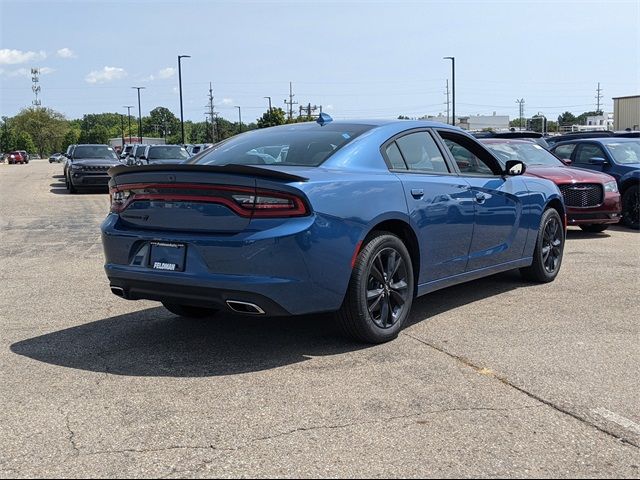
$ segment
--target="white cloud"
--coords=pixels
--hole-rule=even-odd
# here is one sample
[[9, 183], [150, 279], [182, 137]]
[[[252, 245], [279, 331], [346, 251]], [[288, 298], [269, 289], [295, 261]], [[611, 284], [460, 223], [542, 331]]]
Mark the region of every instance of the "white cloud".
[[225, 98], [222, 100], [222, 104], [225, 105], [233, 105], [233, 99], [227, 98]]
[[0, 64], [18, 64], [30, 62], [40, 60], [46, 58], [46, 52], [42, 51], [38, 52], [7, 49], [0, 49]]
[[105, 66], [102, 70], [92, 71], [85, 77], [86, 82], [94, 84], [97, 83], [103, 83], [115, 80], [121, 79], [127, 76], [127, 72], [122, 68]]
[[40, 70], [40, 74], [45, 75], [55, 72], [55, 69], [48, 67], [43, 67], [38, 70]]
[[77, 56], [71, 49], [64, 47], [66, 48], [58, 49], [56, 53], [58, 57], [63, 58], [76, 58]]
[[174, 76], [176, 72], [176, 69], [171, 67], [166, 67], [168, 68], [161, 69], [158, 73], [158, 77], [162, 79], [165, 79], [170, 78]]

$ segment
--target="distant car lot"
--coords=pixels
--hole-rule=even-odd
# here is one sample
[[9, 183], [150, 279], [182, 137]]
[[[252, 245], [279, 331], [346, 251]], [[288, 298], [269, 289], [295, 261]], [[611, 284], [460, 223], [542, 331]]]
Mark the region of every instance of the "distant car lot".
[[598, 235], [573, 229], [569, 232], [562, 271], [555, 283], [531, 286], [509, 273], [455, 287], [418, 299], [408, 328], [394, 343], [373, 347], [350, 343], [329, 328], [327, 315], [282, 319], [248, 319], [225, 315], [207, 323], [182, 321], [153, 302], [126, 302], [108, 293], [98, 229], [110, 205], [106, 193], [67, 194], [60, 166], [43, 161], [30, 164], [29, 169], [2, 167], [0, 186], [4, 201], [0, 203], [0, 269], [4, 282], [0, 305], [0, 370], [3, 384], [0, 417], [0, 474], [4, 476], [131, 476], [143, 471], [150, 476], [429, 476], [572, 476], [637, 478], [640, 473], [640, 421], [637, 396], [639, 325], [638, 232], [616, 226]]

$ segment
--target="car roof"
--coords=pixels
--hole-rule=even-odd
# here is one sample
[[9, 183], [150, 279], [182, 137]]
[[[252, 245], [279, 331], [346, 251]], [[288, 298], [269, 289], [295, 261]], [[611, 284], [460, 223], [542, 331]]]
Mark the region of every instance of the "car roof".
[[558, 142], [554, 145], [554, 148], [561, 145], [577, 143], [583, 143], [592, 142], [604, 144], [617, 143], [622, 143], [637, 142], [640, 140], [637, 138], [611, 137], [605, 137], [599, 138], [583, 138], [570, 140], [566, 140]]

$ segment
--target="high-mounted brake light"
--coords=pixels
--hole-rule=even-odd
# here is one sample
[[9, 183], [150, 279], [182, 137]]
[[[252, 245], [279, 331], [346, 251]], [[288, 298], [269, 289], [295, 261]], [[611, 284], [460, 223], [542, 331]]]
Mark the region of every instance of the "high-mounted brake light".
[[110, 190], [111, 200], [111, 212], [120, 213], [127, 209], [133, 202], [141, 201], [215, 203], [224, 205], [242, 217], [292, 217], [308, 215], [309, 211], [304, 201], [296, 195], [278, 191], [238, 186], [189, 184], [129, 184], [115, 187]]

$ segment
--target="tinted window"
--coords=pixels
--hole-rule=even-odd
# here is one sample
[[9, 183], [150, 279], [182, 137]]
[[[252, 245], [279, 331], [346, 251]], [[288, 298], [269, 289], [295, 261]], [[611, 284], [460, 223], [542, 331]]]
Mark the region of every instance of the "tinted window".
[[446, 145], [451, 152], [461, 173], [465, 174], [484, 175], [493, 176], [494, 174], [490, 166], [490, 159], [486, 157], [486, 152], [482, 152], [477, 149], [472, 150], [473, 147], [469, 144], [468, 140], [464, 138], [458, 139], [448, 133], [446, 134], [441, 134]]
[[395, 142], [392, 142], [386, 149], [386, 154], [391, 164], [391, 168], [394, 169], [406, 170], [407, 168], [399, 149]]
[[99, 145], [91, 146], [83, 146], [82, 145], [75, 147], [73, 153], [73, 157], [77, 159], [85, 158], [106, 159], [119, 159], [115, 153], [111, 147], [103, 146]]
[[398, 138], [396, 141], [409, 170], [415, 171], [437, 173], [448, 173], [449, 171], [444, 159], [434, 140], [428, 132], [417, 132]]
[[558, 157], [569, 160], [576, 146], [576, 144], [565, 144], [567, 145], [562, 145], [557, 147], [554, 151], [554, 152]]
[[560, 166], [565, 165], [552, 154], [536, 143], [485, 143], [486, 147], [493, 152], [504, 165], [509, 160], [518, 160], [522, 161], [528, 166], [538, 165], [551, 166]]
[[600, 158], [606, 158], [604, 152], [600, 146], [592, 144], [582, 144], [579, 148], [575, 159], [575, 163], [582, 164], [589, 164], [591, 158], [599, 157]]
[[185, 149], [179, 146], [153, 146], [149, 147], [148, 158], [149, 160], [158, 159], [183, 159], [185, 160], [189, 158], [189, 156]]
[[317, 166], [321, 164], [337, 150], [364, 132], [373, 127], [369, 125], [353, 124], [329, 124], [324, 126], [316, 125], [312, 126], [282, 127], [255, 131], [234, 137], [215, 146], [189, 161], [191, 163], [214, 165], [238, 164], [245, 165], [261, 165], [268, 164], [302, 166]]
[[627, 164], [640, 163], [640, 141], [635, 141], [631, 142], [611, 143], [606, 144], [606, 147], [613, 157], [616, 163], [623, 164]]

